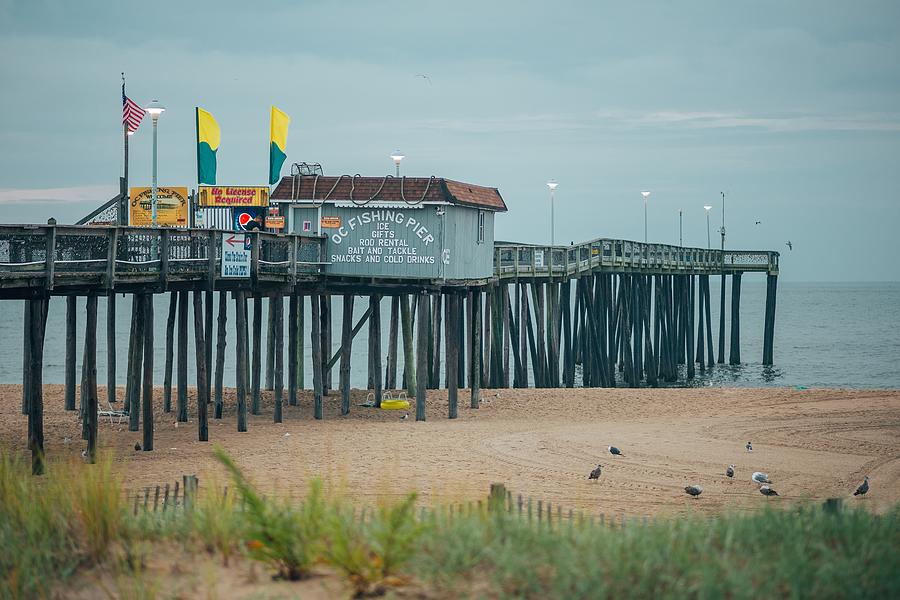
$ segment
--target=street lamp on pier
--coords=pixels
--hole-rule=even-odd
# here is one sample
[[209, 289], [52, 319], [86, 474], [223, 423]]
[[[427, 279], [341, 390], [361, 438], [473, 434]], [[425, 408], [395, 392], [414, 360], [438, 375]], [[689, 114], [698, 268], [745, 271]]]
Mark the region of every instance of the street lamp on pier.
[[396, 168], [396, 176], [399, 177], [400, 175], [400, 165], [401, 161], [406, 157], [398, 150], [397, 150], [391, 154], [390, 158], [394, 161]]
[[551, 180], [547, 182], [547, 187], [549, 188], [551, 209], [551, 246], [555, 246], [555, 232], [554, 209], [554, 202], [555, 190], [559, 184], [555, 180]]
[[640, 191], [642, 198], [643, 196], [644, 206], [644, 221], [645, 245], [648, 241], [647, 228], [647, 202], [650, 195], [650, 191]]
[[151, 115], [153, 136], [152, 145], [152, 174], [151, 197], [151, 219], [153, 228], [158, 226], [158, 211], [157, 188], [157, 138], [158, 120], [161, 115], [166, 109], [159, 101], [154, 99], [145, 109], [147, 113]]
[[707, 225], [708, 251], [711, 247], [710, 228], [710, 211], [713, 207], [710, 205], [704, 205], [704, 207], [706, 214]]

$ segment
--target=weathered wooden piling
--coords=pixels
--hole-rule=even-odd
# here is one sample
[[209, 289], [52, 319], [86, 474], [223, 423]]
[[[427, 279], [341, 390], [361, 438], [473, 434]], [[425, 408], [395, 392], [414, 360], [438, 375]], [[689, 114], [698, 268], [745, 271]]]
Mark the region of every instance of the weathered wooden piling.
[[[66, 324], [65, 369], [65, 410], [70, 411], [74, 411], [76, 407], [76, 396], [75, 392], [76, 384], [76, 334], [77, 314], [76, 305], [77, 297], [69, 294], [66, 298]], [[29, 328], [28, 332], [30, 337], [30, 322], [26, 322]]]
[[726, 333], [725, 322], [725, 314], [726, 302], [725, 298], [726, 290], [726, 276], [723, 264], [723, 270], [721, 276], [720, 299], [719, 324], [718, 350], [717, 363], [720, 364], [724, 364], [725, 348], [725, 337]]
[[777, 290], [777, 275], [768, 274], [767, 277], [767, 287], [764, 329], [763, 360], [763, 365], [773, 365], [773, 359], [775, 314]]
[[[143, 432], [142, 449], [146, 451], [153, 451], [154, 429], [153, 396], [153, 370], [154, 348], [154, 330], [153, 323], [154, 319], [153, 300], [153, 294], [145, 294], [142, 303], [142, 312], [144, 324], [143, 351], [142, 403], [143, 419]], [[202, 355], [202, 345], [196, 354]]]
[[731, 315], [731, 340], [729, 358], [729, 364], [738, 366], [741, 362], [740, 355], [740, 313], [741, 277], [741, 273], [737, 272], [732, 275], [732, 292]]
[[382, 368], [381, 351], [382, 347], [381, 332], [381, 312], [380, 310], [381, 298], [380, 294], [372, 294], [370, 297], [370, 305], [371, 311], [370, 318], [372, 325], [371, 332], [373, 337], [372, 342], [373, 383], [374, 385], [373, 390], [375, 398], [375, 404], [377, 408], [381, 407], [382, 396], [383, 392], [382, 387]]
[[[46, 323], [46, 314], [50, 298], [42, 297], [25, 301], [29, 305], [28, 314], [28, 330], [27, 334], [29, 355], [27, 359], [32, 365], [28, 372], [29, 379], [28, 384], [29, 389], [27, 409], [28, 423], [27, 438], [32, 460], [32, 475], [43, 475], [45, 467], [43, 416], [43, 358]], [[93, 323], [96, 328], [96, 296], [93, 296], [94, 306]], [[90, 300], [89, 298], [88, 318], [90, 321]], [[87, 328], [89, 331], [91, 323], [87, 322]], [[85, 336], [89, 342], [90, 333]], [[90, 409], [90, 400], [87, 407]]]
[[298, 337], [298, 322], [297, 318], [298, 304], [298, 299], [297, 295], [292, 293], [289, 297], [288, 324], [288, 350], [287, 354], [288, 366], [288, 397], [289, 405], [294, 406], [298, 406], [297, 383], [297, 362], [296, 357], [297, 353]]
[[193, 297], [196, 371], [198, 417], [198, 440], [202, 442], [208, 441], [209, 437], [208, 430], [208, 414], [209, 392], [207, 355], [205, 351], [207, 346], [206, 339], [207, 332], [212, 328], [206, 328], [201, 295], [202, 291], [194, 291]]
[[399, 296], [393, 295], [391, 298], [389, 328], [384, 386], [387, 389], [396, 389], [397, 385], [397, 358], [399, 331]]
[[164, 412], [170, 413], [172, 409], [171, 401], [172, 389], [172, 377], [174, 354], [174, 333], [177, 311], [177, 292], [169, 292], [170, 299], [166, 324], [166, 333], [164, 363], [163, 402], [163, 406]]
[[281, 423], [283, 420], [283, 404], [284, 370], [283, 366], [284, 352], [283, 335], [284, 331], [283, 312], [283, 296], [277, 295], [270, 299], [270, 303], [274, 308], [274, 419], [274, 423]]
[[[261, 361], [262, 339], [262, 296], [253, 296], [251, 355], [251, 414], [260, 415], [260, 403], [262, 368]], [[268, 345], [267, 352], [267, 359], [272, 356], [274, 375], [274, 360], [275, 338], [274, 323], [275, 313], [273, 305], [275, 298], [271, 296], [268, 300], [268, 308], [272, 323], [271, 336], [271, 341]]]
[[215, 396], [214, 419], [222, 419], [223, 406], [224, 369], [227, 331], [227, 292], [219, 291], [219, 297], [217, 323], [217, 336], [215, 366]]
[[[400, 297], [401, 326], [404, 354], [404, 380], [408, 397], [418, 396], [418, 390], [416, 374], [418, 369], [420, 378], [424, 378], [424, 382], [427, 386], [427, 364], [423, 365], [422, 360], [427, 360], [427, 347], [422, 349], [426, 352], [422, 357], [417, 357], [418, 343], [414, 350], [413, 339], [413, 333], [412, 316], [409, 304], [409, 296], [405, 294]], [[419, 317], [419, 329], [422, 329], [421, 324], [424, 317], [420, 308]], [[427, 332], [419, 331], [419, 335], [425, 334], [425, 342], [427, 346]]]
[[136, 310], [133, 314], [133, 318], [137, 320], [135, 332], [134, 355], [133, 362], [130, 368], [130, 377], [132, 381], [131, 396], [129, 402], [129, 430], [135, 432], [139, 430], [141, 413], [141, 394], [142, 368], [144, 357], [144, 349], [145, 321], [143, 317], [145, 303], [147, 299], [144, 294], [136, 294]]
[[244, 291], [234, 291], [236, 319], [236, 339], [235, 366], [237, 409], [237, 432], [247, 432], [247, 426], [247, 355], [246, 299]]
[[[32, 354], [31, 350], [32, 330], [32, 317], [31, 312], [33, 304], [30, 300], [25, 300], [24, 305], [23, 328], [23, 375], [22, 398], [21, 411], [23, 415], [29, 415], [29, 396], [31, 389], [31, 382]], [[82, 414], [84, 399], [82, 393]]]
[[265, 389], [270, 391], [274, 389], [274, 360], [275, 330], [273, 304], [274, 298], [269, 296], [267, 306], [266, 352], [265, 377], [264, 385]]
[[695, 293], [693, 276], [687, 274], [684, 287], [685, 307], [685, 348], [686, 372], [688, 380], [693, 380], [695, 376], [695, 365], [693, 352], [694, 310], [694, 299]]
[[472, 324], [472, 345], [470, 374], [471, 388], [470, 407], [476, 409], [480, 407], [480, 398], [481, 394], [480, 385], [480, 376], [474, 374], [481, 374], [481, 292], [479, 288], [473, 288], [468, 295], [470, 305], [472, 306], [471, 320]]
[[[320, 315], [321, 323], [321, 352], [320, 356], [323, 360], [332, 354], [332, 298], [331, 294], [321, 294], [321, 311]], [[332, 388], [332, 369], [323, 363], [322, 382], [322, 394], [327, 396]]]
[[351, 364], [352, 338], [353, 340], [352, 327], [354, 296], [346, 292], [343, 296], [342, 324], [341, 347], [341, 359], [339, 371], [339, 375], [341, 391], [341, 415], [347, 415], [350, 411], [350, 400], [351, 384], [350, 380]]
[[323, 359], [322, 355], [323, 345], [321, 334], [321, 328], [322, 324], [321, 311], [322, 303], [320, 294], [315, 293], [311, 295], [311, 333], [312, 355], [312, 365], [314, 400], [314, 418], [320, 420], [324, 418], [323, 409]]
[[304, 310], [305, 301], [303, 295], [297, 295], [297, 332], [296, 363], [297, 385], [298, 390], [305, 390], [305, 365], [304, 342], [305, 319]]
[[460, 345], [459, 324], [460, 313], [459, 309], [460, 299], [458, 293], [450, 292], [447, 298], [449, 309], [449, 327], [447, 363], [448, 412], [448, 418], [455, 419], [458, 415], [459, 359]]
[[[442, 300], [443, 296], [440, 292], [436, 292], [431, 295], [431, 331], [428, 348], [429, 352], [428, 363], [430, 367], [428, 375], [428, 389], [440, 389], [440, 384], [441, 362]], [[428, 302], [427, 296], [423, 296], [421, 300]]]
[[[416, 364], [413, 368], [412, 333], [405, 295], [401, 301], [401, 313], [405, 312], [406, 316], [403, 320], [403, 327], [404, 345], [406, 349], [406, 361], [409, 366], [407, 373], [407, 382], [410, 388], [414, 388], [416, 401], [416, 421], [426, 421], [426, 407], [428, 340], [428, 333], [427, 328], [423, 326], [427, 318], [428, 304], [424, 294], [418, 303], [417, 309], [418, 313], [417, 317], [418, 325], [416, 341]], [[418, 372], [418, 379], [415, 378]]]
[[188, 374], [187, 362], [188, 344], [188, 320], [189, 292], [180, 290], [178, 299], [177, 316], [177, 341], [176, 360], [177, 382], [176, 409], [176, 422], [188, 422], [187, 396]]
[[711, 298], [709, 280], [709, 276], [704, 274], [701, 278], [703, 282], [705, 301], [706, 340], [707, 342], [707, 363], [710, 368], [712, 368], [714, 364], [714, 358], [713, 341], [711, 317]]
[[705, 372], [705, 357], [704, 338], [705, 334], [704, 327], [705, 314], [704, 310], [705, 304], [705, 296], [703, 290], [703, 281], [702, 276], [697, 276], [697, 299], [698, 303], [697, 310], [697, 328], [696, 353], [695, 358], [701, 373]]

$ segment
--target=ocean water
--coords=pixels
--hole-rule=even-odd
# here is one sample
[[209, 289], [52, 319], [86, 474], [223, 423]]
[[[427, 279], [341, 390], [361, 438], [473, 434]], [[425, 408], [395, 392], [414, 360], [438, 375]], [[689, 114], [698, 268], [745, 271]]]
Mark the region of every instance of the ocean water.
[[[742, 283], [741, 310], [741, 355], [744, 364], [735, 367], [719, 365], [696, 378], [690, 385], [744, 387], [789, 386], [871, 388], [900, 388], [900, 283], [801, 283], [779, 282], [776, 314], [774, 366], [761, 366], [765, 287], [764, 276], [746, 275]], [[23, 301], [0, 301], [0, 338], [3, 342], [0, 354], [0, 383], [20, 383], [22, 375]], [[65, 322], [65, 298], [52, 298], [48, 316], [44, 364], [44, 382], [64, 384]], [[117, 380], [123, 386], [131, 313], [131, 298], [119, 296], [117, 300]], [[168, 296], [158, 295], [155, 300], [155, 380], [158, 385], [163, 381], [166, 315], [168, 310]], [[363, 328], [353, 342], [351, 384], [361, 389], [366, 383], [367, 326]], [[106, 299], [100, 297], [98, 309], [98, 384], [106, 383]], [[229, 343], [226, 353], [225, 386], [234, 386], [234, 304], [229, 300]], [[719, 278], [711, 278], [711, 287], [714, 348], [718, 342]], [[309, 303], [305, 302], [306, 324], [304, 339], [307, 388], [311, 382], [310, 359]], [[336, 296], [333, 302], [333, 353], [339, 349], [341, 302]], [[78, 302], [78, 362], [82, 352], [85, 299]], [[387, 344], [390, 309], [390, 299], [384, 299], [381, 306], [383, 342]], [[192, 316], [189, 320], [189, 383], [194, 383]], [[368, 303], [366, 299], [357, 297], [355, 304], [355, 320], [362, 315]], [[730, 288], [726, 309], [726, 321], [730, 316]], [[333, 385], [338, 384], [338, 370], [334, 368]], [[402, 348], [398, 364], [402, 373]]]

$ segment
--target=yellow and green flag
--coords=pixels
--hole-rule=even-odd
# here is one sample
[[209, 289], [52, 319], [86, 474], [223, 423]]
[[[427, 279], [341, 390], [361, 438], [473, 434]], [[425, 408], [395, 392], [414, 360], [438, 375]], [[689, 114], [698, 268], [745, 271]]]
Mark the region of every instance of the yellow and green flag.
[[286, 158], [286, 144], [288, 133], [288, 127], [290, 123], [290, 117], [285, 113], [272, 105], [271, 109], [270, 132], [270, 156], [269, 181], [270, 185], [276, 184], [280, 177], [281, 169]]
[[216, 185], [216, 153], [220, 143], [220, 128], [213, 116], [208, 112], [196, 106], [197, 152], [198, 184]]

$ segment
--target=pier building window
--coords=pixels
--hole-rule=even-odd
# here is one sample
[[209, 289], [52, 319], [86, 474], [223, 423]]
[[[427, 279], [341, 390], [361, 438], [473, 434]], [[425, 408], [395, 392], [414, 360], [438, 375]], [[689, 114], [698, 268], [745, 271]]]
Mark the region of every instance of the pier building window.
[[479, 209], [478, 214], [478, 220], [477, 243], [484, 243], [485, 223], [485, 211]]

